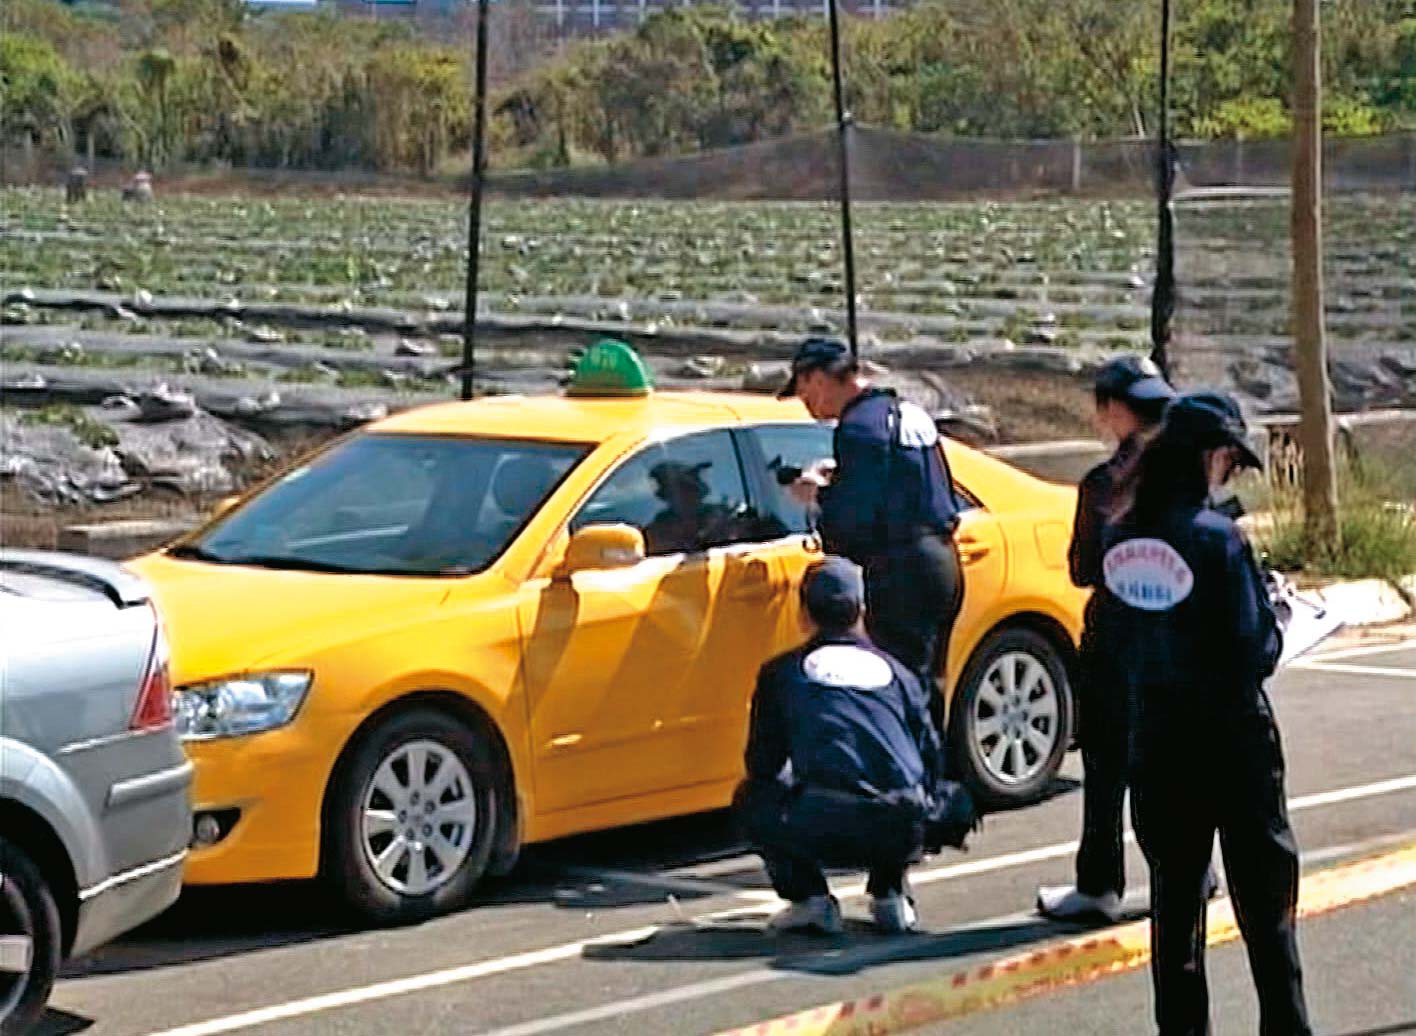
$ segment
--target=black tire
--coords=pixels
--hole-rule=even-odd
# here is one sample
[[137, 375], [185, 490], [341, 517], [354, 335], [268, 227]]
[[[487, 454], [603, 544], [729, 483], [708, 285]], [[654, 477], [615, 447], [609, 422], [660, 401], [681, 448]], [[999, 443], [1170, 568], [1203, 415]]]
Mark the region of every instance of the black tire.
[[[417, 707], [396, 713], [359, 737], [349, 748], [333, 780], [325, 806], [322, 875], [342, 900], [366, 919], [381, 926], [416, 923], [466, 906], [486, 870], [497, 833], [500, 784], [504, 779], [486, 739], [471, 727], [446, 713], [431, 708]], [[399, 891], [380, 878], [366, 848], [363, 831], [364, 801], [377, 770], [402, 747], [418, 741], [431, 741], [453, 753], [465, 769], [472, 785], [469, 796], [475, 808], [470, 845], [460, 864], [431, 891], [416, 895]]]
[[59, 912], [49, 885], [27, 854], [7, 840], [0, 838], [0, 938], [18, 936], [30, 940], [30, 959], [27, 971], [22, 974], [0, 973], [0, 1036], [18, 1036], [28, 1031], [44, 1012], [61, 962], [62, 950], [62, 930]]
[[[1057, 648], [1044, 635], [1026, 628], [1004, 628], [989, 635], [975, 652], [966, 667], [949, 710], [949, 738], [952, 767], [984, 807], [997, 810], [1027, 804], [1042, 797], [1053, 782], [1072, 740], [1073, 702], [1067, 667]], [[993, 692], [1007, 699], [1002, 683], [1005, 667], [1026, 657], [1038, 666], [1047, 679], [1035, 681], [1039, 689], [1031, 695], [1032, 703], [1040, 702], [1048, 688], [1055, 699], [1052, 719], [1036, 714], [1014, 721], [1004, 716], [1002, 721], [1018, 723], [1018, 749], [1004, 749], [1004, 762], [997, 767], [989, 761], [1005, 734], [980, 736], [980, 729], [996, 714], [988, 702], [979, 702], [987, 694], [986, 680]], [[1030, 729], [1051, 740], [1045, 753], [1022, 732]], [[1036, 677], [1038, 671], [1025, 666]], [[1020, 699], [1027, 692], [1019, 688]]]

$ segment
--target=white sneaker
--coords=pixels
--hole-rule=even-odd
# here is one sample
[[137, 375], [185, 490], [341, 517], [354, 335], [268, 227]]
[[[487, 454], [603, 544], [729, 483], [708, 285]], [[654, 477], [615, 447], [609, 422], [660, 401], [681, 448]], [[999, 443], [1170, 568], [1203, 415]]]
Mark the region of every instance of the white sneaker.
[[909, 898], [900, 894], [893, 894], [882, 897], [872, 898], [871, 909], [876, 926], [883, 931], [894, 933], [902, 933], [916, 930], [918, 921], [916, 909]]
[[1042, 915], [1059, 920], [1071, 920], [1098, 916], [1112, 923], [1120, 918], [1122, 902], [1120, 896], [1111, 891], [1098, 896], [1083, 894], [1073, 887], [1040, 887], [1037, 896], [1037, 909]]
[[839, 905], [833, 896], [821, 895], [802, 901], [792, 903], [769, 920], [768, 927], [775, 932], [814, 930], [827, 935], [839, 933], [844, 929]]

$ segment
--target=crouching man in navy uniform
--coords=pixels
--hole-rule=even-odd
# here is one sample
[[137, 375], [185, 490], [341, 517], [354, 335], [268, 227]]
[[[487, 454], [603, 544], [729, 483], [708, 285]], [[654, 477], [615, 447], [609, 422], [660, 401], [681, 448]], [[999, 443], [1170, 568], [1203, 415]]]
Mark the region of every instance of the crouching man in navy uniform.
[[766, 664], [760, 672], [752, 708], [746, 759], [747, 779], [738, 792], [737, 805], [747, 833], [762, 856], [777, 894], [792, 904], [770, 922], [775, 930], [813, 929], [833, 934], [842, 928], [839, 904], [829, 893], [822, 866], [866, 867], [874, 921], [884, 931], [901, 932], [915, 928], [916, 914], [906, 886], [906, 868], [923, 853], [932, 783], [942, 769], [942, 753], [920, 682], [905, 666], [873, 645], [863, 633], [864, 584], [859, 568], [844, 558], [829, 557], [809, 568], [800, 591], [806, 617], [815, 630], [805, 645]]

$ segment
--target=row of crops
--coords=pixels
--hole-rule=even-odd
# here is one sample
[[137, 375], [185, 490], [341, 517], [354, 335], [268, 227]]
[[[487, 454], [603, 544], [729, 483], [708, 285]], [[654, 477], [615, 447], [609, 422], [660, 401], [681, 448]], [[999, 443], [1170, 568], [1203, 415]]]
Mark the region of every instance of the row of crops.
[[[461, 309], [466, 245], [464, 210], [458, 200], [162, 198], [152, 205], [126, 204], [107, 194], [71, 208], [54, 189], [11, 189], [0, 195], [0, 282], [7, 293], [5, 360], [77, 366], [154, 366], [234, 377], [249, 376], [249, 364], [209, 356], [240, 344], [301, 351], [279, 377], [363, 385], [387, 382], [389, 367], [340, 361], [354, 353], [424, 358], [457, 354], [454, 335], [412, 342], [339, 321], [254, 322], [215, 315], [145, 315], [112, 308], [78, 312], [32, 304], [32, 293], [55, 289], [144, 300], [231, 300], [232, 306], [278, 303], [331, 313], [379, 308], [431, 316]], [[836, 212], [830, 205], [542, 200], [492, 203], [486, 225], [482, 305], [489, 315], [526, 317], [531, 323], [596, 322], [667, 340], [690, 329], [790, 334], [839, 328], [842, 290]], [[874, 341], [1005, 347], [1009, 344], [1106, 350], [1143, 348], [1147, 341], [1154, 212], [1144, 202], [1059, 200], [1024, 203], [859, 205], [856, 215], [861, 324]], [[1221, 347], [1281, 343], [1288, 330], [1287, 202], [1250, 199], [1180, 204], [1181, 330]], [[1340, 196], [1328, 202], [1329, 331], [1335, 343], [1383, 348], [1416, 342], [1416, 195]]]

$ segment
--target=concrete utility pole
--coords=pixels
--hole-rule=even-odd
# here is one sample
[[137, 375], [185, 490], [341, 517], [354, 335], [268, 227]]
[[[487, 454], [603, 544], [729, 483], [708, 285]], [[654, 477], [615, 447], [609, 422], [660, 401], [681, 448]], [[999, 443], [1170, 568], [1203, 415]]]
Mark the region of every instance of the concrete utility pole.
[[1294, 123], [1292, 197], [1293, 306], [1296, 361], [1300, 394], [1300, 439], [1303, 455], [1304, 531], [1309, 549], [1331, 551], [1337, 544], [1337, 495], [1332, 432], [1331, 395], [1324, 328], [1321, 212], [1322, 166], [1320, 0], [1294, 0]]

